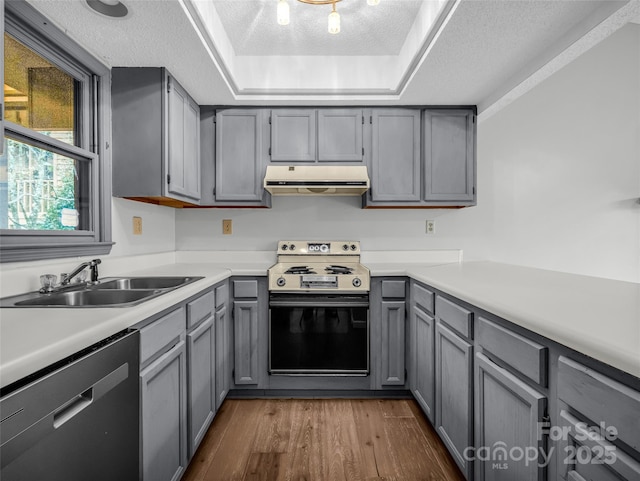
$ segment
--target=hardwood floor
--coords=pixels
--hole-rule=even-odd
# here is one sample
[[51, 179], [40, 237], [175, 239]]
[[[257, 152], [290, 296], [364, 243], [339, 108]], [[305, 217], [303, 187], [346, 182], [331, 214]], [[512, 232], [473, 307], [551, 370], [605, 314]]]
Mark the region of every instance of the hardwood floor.
[[420, 480], [463, 481], [464, 479], [435, 432], [413, 400], [285, 399], [263, 399], [259, 400], [229, 400], [225, 401], [181, 481], [255, 480], [266, 481], [326, 481]]

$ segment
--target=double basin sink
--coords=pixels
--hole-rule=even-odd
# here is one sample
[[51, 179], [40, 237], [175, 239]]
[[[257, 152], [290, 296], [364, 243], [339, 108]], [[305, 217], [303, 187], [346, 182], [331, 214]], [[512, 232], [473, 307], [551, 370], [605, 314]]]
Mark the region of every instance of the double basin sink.
[[107, 278], [96, 284], [90, 284], [70, 285], [49, 293], [34, 292], [0, 299], [0, 307], [14, 307], [18, 308], [27, 307], [127, 307], [139, 304], [196, 281], [203, 278], [191, 276], [189, 277], [129, 277]]

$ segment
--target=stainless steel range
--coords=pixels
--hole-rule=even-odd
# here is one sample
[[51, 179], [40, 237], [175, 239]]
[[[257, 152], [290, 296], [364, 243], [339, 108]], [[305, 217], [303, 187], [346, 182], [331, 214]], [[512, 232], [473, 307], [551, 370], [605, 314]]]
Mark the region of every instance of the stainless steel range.
[[367, 375], [369, 371], [369, 299], [370, 271], [360, 263], [360, 243], [356, 241], [281, 241], [278, 245], [278, 262], [268, 270], [270, 295], [269, 356], [269, 370], [271, 374], [302, 375]]

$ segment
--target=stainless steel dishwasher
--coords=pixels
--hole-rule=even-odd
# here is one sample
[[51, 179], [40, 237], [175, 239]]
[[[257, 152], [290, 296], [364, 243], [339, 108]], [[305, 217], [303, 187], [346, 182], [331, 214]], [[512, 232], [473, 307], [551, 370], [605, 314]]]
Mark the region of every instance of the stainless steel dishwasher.
[[3, 388], [0, 394], [0, 478], [4, 481], [88, 481], [131, 481], [139, 479], [139, 332], [127, 329], [20, 381]]

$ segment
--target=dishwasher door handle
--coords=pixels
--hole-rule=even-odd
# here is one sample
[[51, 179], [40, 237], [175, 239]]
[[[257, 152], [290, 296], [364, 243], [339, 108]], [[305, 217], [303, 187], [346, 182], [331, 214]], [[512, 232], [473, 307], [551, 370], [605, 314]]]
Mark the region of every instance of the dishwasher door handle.
[[75, 397], [58, 409], [53, 414], [53, 425], [54, 429], [58, 429], [60, 427], [90, 405], [93, 401], [93, 386]]

